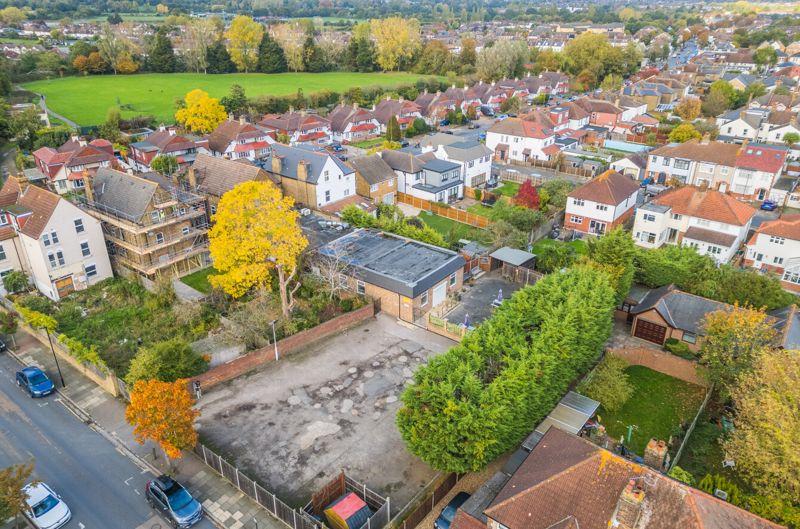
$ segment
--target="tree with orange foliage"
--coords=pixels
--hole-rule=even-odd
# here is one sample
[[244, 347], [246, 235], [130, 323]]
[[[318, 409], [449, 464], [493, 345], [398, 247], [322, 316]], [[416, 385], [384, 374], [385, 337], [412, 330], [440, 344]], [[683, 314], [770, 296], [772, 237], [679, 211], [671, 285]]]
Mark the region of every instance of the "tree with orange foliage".
[[147, 439], [156, 442], [170, 459], [180, 458], [183, 450], [192, 448], [197, 442], [198, 436], [193, 423], [200, 413], [192, 408], [194, 401], [188, 389], [188, 382], [185, 378], [172, 382], [164, 382], [157, 380], [141, 380], [136, 383], [130, 396], [131, 401], [126, 410], [126, 421], [133, 426], [136, 440], [142, 445]]
[[520, 187], [514, 199], [515, 204], [526, 208], [538, 210], [540, 205], [540, 198], [537, 190], [532, 184], [530, 180], [526, 180]]

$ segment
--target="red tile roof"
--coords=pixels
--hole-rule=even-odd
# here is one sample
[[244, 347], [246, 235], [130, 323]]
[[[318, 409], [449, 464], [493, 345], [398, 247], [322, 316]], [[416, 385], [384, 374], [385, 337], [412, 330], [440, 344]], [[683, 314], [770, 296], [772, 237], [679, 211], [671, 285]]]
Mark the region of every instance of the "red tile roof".
[[653, 203], [669, 206], [678, 214], [740, 226], [747, 224], [757, 212], [754, 208], [737, 200], [731, 196], [712, 189], [703, 190], [690, 186], [667, 190], [653, 199]]
[[766, 146], [754, 145], [748, 145], [741, 148], [736, 158], [735, 163], [735, 167], [745, 168], [774, 174], [781, 171], [786, 161], [787, 154], [786, 150], [771, 148]]
[[[636, 526], [651, 529], [775, 529], [780, 526], [715, 497], [685, 485], [643, 465], [636, 464], [578, 437], [551, 426], [542, 439], [504, 486], [485, 512], [487, 517], [510, 529], [540, 529], [576, 527], [583, 529], [607, 529], [614, 526], [622, 526], [624, 511], [617, 511], [620, 498], [629, 485], [641, 490], [636, 496], [641, 499], [638, 514], [634, 503], [627, 504], [639, 522]], [[459, 516], [452, 529], [478, 529], [474, 523], [462, 524]]]
[[15, 178], [8, 178], [0, 191], [0, 205], [5, 206], [17, 204], [28, 209], [31, 213], [24, 216], [24, 222], [20, 221], [20, 232], [34, 239], [38, 239], [49, 221], [60, 199], [59, 195], [33, 185], [28, 185], [24, 191], [20, 193], [20, 187]]
[[[639, 185], [629, 177], [621, 174], [613, 170], [608, 170], [585, 184], [577, 188], [570, 193], [568, 197], [593, 201], [594, 202], [615, 206], [623, 202], [639, 189]], [[635, 201], [631, 206], [635, 206]]]
[[800, 214], [782, 215], [778, 220], [771, 220], [763, 222], [756, 230], [756, 234], [761, 234], [772, 235], [789, 239], [800, 241]]

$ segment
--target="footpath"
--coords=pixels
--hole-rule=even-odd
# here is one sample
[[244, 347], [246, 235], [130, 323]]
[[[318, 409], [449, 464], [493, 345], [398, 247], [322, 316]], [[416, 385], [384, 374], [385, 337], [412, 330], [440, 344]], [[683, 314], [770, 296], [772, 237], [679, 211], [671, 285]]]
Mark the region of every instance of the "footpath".
[[[76, 415], [90, 421], [117, 445], [120, 452], [144, 462], [159, 474], [167, 471], [167, 464], [162, 453], [151, 441], [141, 445], [134, 439], [133, 429], [125, 420], [126, 403], [120, 399], [113, 397], [64, 361], [58, 362], [67, 387], [61, 389], [55, 362], [50, 349], [24, 330], [20, 330], [14, 336], [14, 344], [9, 344], [20, 361], [27, 365], [35, 365], [45, 370], [70, 408], [78, 407]], [[185, 452], [183, 458], [173, 464], [175, 477], [182, 483], [201, 501], [208, 516], [214, 524], [223, 529], [289, 529], [285, 525], [211, 469], [193, 453]]]

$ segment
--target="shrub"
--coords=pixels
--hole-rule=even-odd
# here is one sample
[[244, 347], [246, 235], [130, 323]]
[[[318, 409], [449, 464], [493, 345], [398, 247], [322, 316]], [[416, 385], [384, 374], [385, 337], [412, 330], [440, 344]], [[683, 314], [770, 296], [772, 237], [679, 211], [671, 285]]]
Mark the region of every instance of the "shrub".
[[473, 193], [475, 201], [481, 201], [482, 197], [482, 190], [480, 189], [474, 189]]
[[443, 354], [436, 356], [415, 372], [414, 381], [402, 394], [402, 406], [397, 416], [398, 427], [409, 450], [436, 469], [457, 472], [475, 471], [516, 445], [555, 405], [575, 378], [586, 371], [599, 355], [611, 331], [614, 293], [607, 275], [601, 271], [580, 265], [562, 274], [552, 274], [516, 293], [493, 313], [492, 317], [466, 336], [462, 342]]
[[13, 270], [3, 277], [3, 286], [8, 293], [16, 293], [28, 290], [29, 288], [29, 278], [24, 272], [17, 270]]
[[622, 408], [633, 393], [634, 389], [625, 370], [629, 364], [623, 358], [607, 355], [602, 361], [586, 378], [579, 386], [579, 391], [589, 397], [598, 401], [608, 411], [615, 412]]
[[691, 351], [686, 343], [682, 341], [678, 340], [674, 338], [668, 338], [665, 342], [664, 346], [667, 351], [674, 355], [678, 356], [682, 358], [691, 359], [695, 359], [696, 355]]
[[694, 485], [694, 479], [692, 475], [687, 471], [676, 465], [668, 473], [669, 476], [690, 486]]
[[206, 370], [208, 366], [207, 360], [198, 354], [184, 341], [176, 337], [170, 340], [159, 342], [149, 347], [141, 348], [131, 362], [129, 371], [125, 379], [131, 387], [138, 381], [155, 379], [165, 382], [173, 382], [179, 379], [192, 377]]

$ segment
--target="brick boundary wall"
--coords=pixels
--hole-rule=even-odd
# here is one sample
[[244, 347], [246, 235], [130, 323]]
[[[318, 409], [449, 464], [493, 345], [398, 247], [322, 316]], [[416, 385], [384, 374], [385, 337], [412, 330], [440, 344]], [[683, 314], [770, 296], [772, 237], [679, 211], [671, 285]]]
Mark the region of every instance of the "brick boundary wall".
[[708, 383], [702, 375], [697, 362], [675, 356], [670, 353], [642, 347], [634, 347], [622, 349], [608, 349], [607, 353], [624, 359], [632, 365], [641, 365], [684, 381], [704, 387], [708, 387]]
[[[317, 326], [297, 333], [278, 341], [278, 349], [280, 357], [293, 353], [317, 341], [350, 329], [374, 316], [375, 312], [375, 305], [371, 300], [366, 306], [324, 322]], [[206, 390], [227, 381], [231, 380], [256, 369], [275, 360], [274, 347], [272, 344], [244, 355], [224, 364], [219, 365], [194, 378], [193, 381], [199, 382], [202, 390]]]

